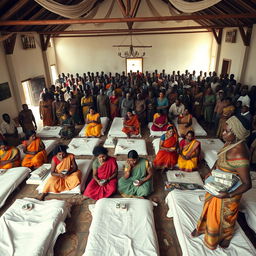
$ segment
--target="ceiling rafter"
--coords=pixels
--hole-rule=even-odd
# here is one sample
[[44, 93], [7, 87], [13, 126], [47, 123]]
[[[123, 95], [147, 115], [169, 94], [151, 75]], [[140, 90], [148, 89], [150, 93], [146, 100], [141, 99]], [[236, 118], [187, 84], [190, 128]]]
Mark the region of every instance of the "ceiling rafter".
[[6, 20], [12, 16], [22, 7], [27, 3], [28, 3], [29, 0], [19, 0], [17, 3], [12, 6], [12, 8], [11, 8], [0, 17], [0, 20]]

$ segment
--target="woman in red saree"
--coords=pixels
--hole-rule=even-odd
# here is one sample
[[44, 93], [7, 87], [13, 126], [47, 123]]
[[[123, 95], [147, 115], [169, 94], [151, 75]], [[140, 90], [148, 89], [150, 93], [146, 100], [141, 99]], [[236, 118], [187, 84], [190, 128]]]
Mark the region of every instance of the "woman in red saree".
[[178, 136], [176, 130], [176, 129], [173, 125], [169, 125], [166, 134], [165, 134], [161, 136], [159, 150], [155, 158], [154, 163], [154, 167], [157, 169], [163, 169], [167, 168], [172, 170], [177, 163], [178, 155], [177, 151], [178, 145]]
[[151, 128], [152, 131], [166, 131], [168, 126], [168, 122], [167, 115], [163, 113], [163, 111], [162, 110], [158, 110], [158, 111], [155, 115], [154, 113], [153, 120], [153, 124]]
[[91, 198], [96, 200], [109, 197], [116, 192], [117, 184], [117, 180], [118, 168], [117, 163], [115, 158], [108, 156], [108, 152], [107, 149], [101, 146], [94, 147], [93, 153], [96, 158], [93, 163], [93, 178], [88, 185], [85, 190], [83, 194], [85, 198]]
[[134, 115], [131, 110], [128, 110], [123, 123], [123, 127], [122, 131], [127, 134], [128, 137], [131, 137], [131, 135], [139, 135], [140, 131], [140, 124], [137, 115]]
[[113, 91], [112, 94], [113, 95], [109, 97], [110, 103], [110, 113], [111, 119], [113, 119], [119, 115], [119, 100], [118, 96], [117, 96], [115, 91]]

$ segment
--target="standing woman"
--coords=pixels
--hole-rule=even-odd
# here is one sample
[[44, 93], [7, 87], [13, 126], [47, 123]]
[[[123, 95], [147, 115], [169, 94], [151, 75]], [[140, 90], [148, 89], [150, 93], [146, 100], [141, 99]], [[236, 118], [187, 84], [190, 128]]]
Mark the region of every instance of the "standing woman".
[[81, 99], [81, 103], [82, 111], [85, 124], [86, 122], [86, 117], [89, 111], [90, 107], [93, 107], [93, 100], [92, 96], [87, 93], [89, 92], [84, 91], [84, 95]]
[[53, 126], [54, 124], [53, 112], [52, 105], [52, 98], [51, 100], [48, 96], [47, 98], [47, 94], [42, 94], [42, 99], [39, 103], [39, 108], [40, 118], [41, 118], [43, 122], [43, 126]]
[[119, 99], [117, 95], [116, 94], [115, 89], [113, 92], [112, 90], [112, 94], [109, 98], [110, 104], [110, 116], [112, 120], [116, 117], [119, 116]]
[[165, 113], [167, 113], [167, 111], [169, 104], [168, 100], [165, 96], [165, 93], [164, 92], [160, 92], [159, 95], [159, 97], [157, 99], [157, 110], [161, 110]]
[[146, 107], [145, 100], [140, 92], [138, 95], [137, 93], [137, 99], [135, 101], [135, 111], [138, 117], [139, 121], [141, 125], [145, 124], [146, 114]]
[[72, 92], [70, 92], [71, 99], [70, 97], [69, 102], [69, 112], [72, 117], [73, 117], [75, 124], [81, 124], [79, 109], [79, 104], [78, 97]]
[[147, 114], [147, 121], [148, 123], [153, 121], [153, 117], [155, 113], [156, 104], [155, 99], [155, 98], [152, 91], [149, 91], [148, 94], [148, 96], [146, 100]]
[[208, 124], [212, 123], [213, 112], [215, 105], [215, 96], [211, 88], [207, 88], [206, 91], [203, 101], [203, 106], [204, 120], [205, 120], [207, 125], [210, 125]]
[[83, 194], [86, 197], [96, 200], [109, 197], [116, 192], [118, 168], [117, 163], [115, 158], [108, 156], [108, 152], [107, 149], [101, 146], [96, 146], [93, 150], [93, 154], [96, 158], [93, 163], [93, 177], [92, 179], [86, 188]]
[[246, 144], [245, 139], [250, 135], [249, 129], [248, 131], [249, 126], [245, 126], [246, 122], [240, 117], [238, 118], [233, 116], [227, 120], [223, 133], [223, 138], [226, 142], [224, 146], [218, 154], [218, 158], [215, 166], [216, 168], [228, 173], [232, 173], [238, 175], [242, 184], [237, 189], [230, 193], [226, 192], [221, 192], [216, 197], [206, 192], [204, 207], [196, 228], [191, 234], [194, 238], [204, 233], [204, 243], [208, 248], [212, 250], [216, 249], [218, 245], [223, 248], [229, 247], [230, 242], [233, 236], [235, 225], [238, 215], [239, 205], [242, 195], [251, 188], [250, 169], [249, 167], [250, 163], [250, 157], [248, 148]]

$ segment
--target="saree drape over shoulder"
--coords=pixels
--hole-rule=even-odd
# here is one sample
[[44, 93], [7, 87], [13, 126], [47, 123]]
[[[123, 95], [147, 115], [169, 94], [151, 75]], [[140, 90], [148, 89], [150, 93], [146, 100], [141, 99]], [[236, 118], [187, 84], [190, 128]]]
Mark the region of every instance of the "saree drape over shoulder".
[[110, 96], [110, 113], [111, 119], [113, 119], [118, 116], [119, 116], [119, 100], [118, 96]]
[[[116, 192], [117, 184], [117, 178], [114, 178], [107, 182], [106, 185], [101, 186], [94, 180], [96, 179], [92, 179], [86, 188], [84, 192], [84, 195], [95, 200], [97, 200], [103, 198], [109, 197], [114, 193]], [[100, 165], [97, 158], [93, 164], [93, 169], [97, 167], [97, 177], [102, 180], [110, 178], [115, 172], [118, 168], [115, 157], [108, 157], [107, 161]]]
[[197, 169], [199, 158], [195, 153], [195, 151], [199, 148], [200, 151], [200, 142], [195, 139], [189, 143], [187, 145], [185, 139], [183, 139], [180, 143], [180, 147], [182, 150], [182, 155], [185, 156], [192, 157], [188, 160], [184, 159], [181, 155], [179, 155], [178, 160], [178, 166], [180, 170], [184, 171], [191, 172]]
[[[157, 112], [155, 115], [154, 113], [153, 120], [153, 124], [151, 128], [152, 131], [166, 131], [168, 126], [167, 120], [167, 116], [165, 114], [161, 115], [160, 116]], [[160, 127], [159, 127], [154, 124], [161, 125], [165, 124], [164, 126]]]
[[3, 161], [13, 160], [19, 153], [19, 150], [17, 148], [13, 147], [9, 147], [7, 151], [0, 150], [0, 169], [8, 169], [16, 167], [19, 167], [21, 163], [20, 159], [17, 160], [13, 162], [5, 164], [2, 164], [2, 160]]
[[[79, 185], [81, 181], [81, 172], [82, 171], [78, 170], [65, 177], [55, 176], [51, 176], [48, 180], [43, 190], [43, 193], [54, 192], [54, 193], [58, 193], [72, 189]], [[68, 154], [62, 161], [57, 164], [55, 171], [56, 173], [60, 173], [64, 170], [66, 170], [70, 171], [72, 167], [72, 162], [74, 158], [74, 154]]]
[[124, 133], [132, 135], [138, 135], [140, 132], [140, 125], [137, 115], [134, 115], [130, 118], [132, 119], [128, 119], [124, 121], [124, 125], [131, 126], [133, 127], [126, 127], [124, 126], [122, 130]]
[[53, 114], [52, 104], [52, 100], [48, 100], [46, 101], [40, 101], [39, 107], [40, 109], [40, 114], [42, 117], [43, 122], [43, 126], [52, 126], [54, 125]]
[[[148, 160], [141, 158], [140, 158], [138, 163], [136, 165], [131, 171], [131, 176], [127, 179], [123, 177], [119, 179], [118, 184], [118, 189], [122, 196], [127, 197], [138, 197], [147, 196], [153, 192], [153, 188], [152, 179], [149, 180], [144, 183], [140, 186], [134, 186], [133, 183], [136, 180], [140, 180], [146, 177], [147, 175], [147, 170], [149, 166], [149, 164]], [[126, 167], [125, 170], [123, 171], [126, 171]]]
[[[236, 195], [231, 198], [227, 198], [221, 199], [214, 196], [206, 192], [205, 201], [202, 213], [197, 225], [197, 232], [200, 234], [205, 234], [204, 238], [204, 242], [207, 247], [213, 250], [217, 248], [218, 244], [222, 242], [229, 242], [232, 238], [234, 231], [235, 225], [238, 215], [239, 203], [241, 199], [242, 195]], [[249, 159], [227, 159], [226, 154], [220, 152], [218, 156], [217, 165], [216, 163], [217, 168], [221, 170], [226, 172], [230, 172], [236, 174], [235, 168], [249, 166]]]
[[22, 166], [25, 167], [30, 167], [28, 168], [34, 167], [36, 168], [41, 166], [42, 165], [47, 162], [47, 154], [45, 150], [39, 151], [40, 148], [43, 146], [43, 143], [41, 139], [39, 138], [34, 139], [28, 146], [27, 141], [22, 142], [24, 143], [22, 144], [27, 147], [27, 151], [29, 152], [40, 151], [36, 154], [37, 155], [27, 154], [26, 154], [22, 162]]
[[101, 135], [102, 125], [101, 123], [97, 123], [96, 121], [101, 118], [100, 117], [99, 113], [94, 113], [96, 114], [87, 114], [87, 120], [92, 121], [91, 123], [87, 124], [85, 131], [85, 136], [94, 137], [99, 137]]
[[169, 151], [166, 149], [159, 149], [154, 161], [154, 166], [158, 168], [173, 168], [177, 163], [178, 155], [176, 151], [176, 148], [177, 143], [178, 139], [177, 134], [175, 134], [172, 136], [168, 138], [166, 138], [166, 134], [165, 134], [161, 136], [161, 141], [163, 141], [163, 142], [162, 146], [169, 149], [174, 149], [175, 151]]

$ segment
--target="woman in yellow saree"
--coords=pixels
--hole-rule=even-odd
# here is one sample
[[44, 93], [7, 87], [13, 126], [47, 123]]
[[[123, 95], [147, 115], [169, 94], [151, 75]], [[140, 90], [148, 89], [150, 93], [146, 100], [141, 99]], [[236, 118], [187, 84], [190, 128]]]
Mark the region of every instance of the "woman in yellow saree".
[[7, 144], [5, 141], [1, 141], [0, 139], [0, 169], [11, 169], [9, 168], [19, 167], [21, 162], [20, 161], [20, 154], [18, 149], [14, 147], [7, 146]]
[[200, 142], [195, 139], [195, 136], [194, 131], [187, 131], [185, 139], [181, 140], [180, 145], [180, 151], [181, 151], [178, 158], [178, 166], [180, 170], [190, 172], [196, 170], [198, 165], [200, 152]]
[[223, 133], [223, 138], [226, 142], [224, 146], [218, 154], [218, 158], [215, 167], [225, 172], [237, 174], [240, 178], [241, 184], [238, 188], [231, 192], [221, 192], [216, 196], [206, 193], [204, 207], [196, 228], [191, 234], [194, 238], [205, 233], [204, 243], [208, 248], [213, 250], [217, 248], [218, 245], [223, 248], [227, 248], [229, 245], [233, 235], [236, 221], [238, 216], [239, 203], [243, 193], [244, 193], [251, 188], [251, 181], [249, 171], [249, 150], [244, 140], [249, 136], [249, 126], [245, 127], [246, 122], [242, 121], [242, 117], [238, 118], [233, 116], [226, 121]]
[[89, 112], [89, 114], [87, 114], [86, 121], [87, 126], [86, 127], [85, 132], [85, 136], [88, 137], [100, 137], [101, 135], [102, 126], [99, 113], [96, 113], [94, 109], [95, 108], [90, 107]]

